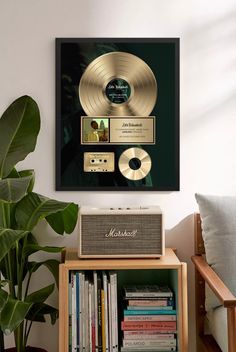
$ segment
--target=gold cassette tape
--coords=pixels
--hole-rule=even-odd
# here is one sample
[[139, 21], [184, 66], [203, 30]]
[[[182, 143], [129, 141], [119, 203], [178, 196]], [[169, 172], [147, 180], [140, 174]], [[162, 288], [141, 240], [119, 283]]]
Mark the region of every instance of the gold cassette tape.
[[114, 172], [115, 166], [115, 157], [113, 152], [85, 152], [84, 155], [84, 172]]

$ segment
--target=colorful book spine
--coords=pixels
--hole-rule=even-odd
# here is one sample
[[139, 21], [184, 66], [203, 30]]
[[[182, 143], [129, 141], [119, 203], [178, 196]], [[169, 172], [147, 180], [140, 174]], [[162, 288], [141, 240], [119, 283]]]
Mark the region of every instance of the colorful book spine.
[[158, 298], [162, 297], [165, 298], [169, 297], [173, 297], [173, 292], [167, 287], [160, 287], [156, 285], [151, 285], [144, 286], [146, 285], [142, 286], [128, 286], [124, 287], [125, 295], [126, 298], [146, 298], [144, 297], [151, 298]]
[[155, 306], [159, 307], [172, 306], [173, 304], [173, 300], [170, 296], [170, 298], [162, 299], [158, 299], [152, 300], [154, 299], [144, 300], [140, 300], [135, 299], [131, 300], [128, 300], [128, 305], [131, 306], [142, 306], [147, 307], [151, 306], [155, 307]]
[[97, 279], [97, 289], [98, 313], [97, 312], [98, 316], [98, 345], [97, 350], [98, 352], [102, 352], [102, 338], [103, 334], [102, 323], [102, 286], [100, 274]]
[[70, 280], [68, 287], [68, 298], [69, 298], [68, 302], [69, 314], [69, 352], [72, 352], [72, 287], [71, 282]]
[[116, 349], [115, 349], [116, 351], [114, 352], [118, 352], [118, 306], [117, 289], [117, 275], [116, 273], [112, 276], [114, 276], [114, 294], [115, 310], [115, 343]]
[[82, 352], [83, 350], [83, 341], [84, 337], [83, 334], [84, 316], [84, 291], [85, 277], [84, 273], [81, 272], [79, 275], [79, 291], [80, 289], [79, 302], [80, 307], [79, 324], [80, 328], [79, 335], [79, 351]]
[[106, 340], [105, 323], [105, 304], [104, 289], [102, 289], [101, 292], [101, 303], [102, 319], [102, 352], [106, 352]]
[[71, 318], [72, 324], [72, 352], [76, 352], [77, 350], [77, 335], [76, 330], [77, 330], [76, 311], [76, 276], [74, 272], [72, 272], [71, 275], [71, 287], [72, 305], [72, 320]]
[[76, 278], [76, 326], [76, 332], [77, 348], [77, 352], [80, 352], [80, 342], [79, 340], [80, 336], [79, 331], [80, 333], [80, 324], [79, 326], [80, 320], [79, 322], [80, 314], [80, 298], [79, 281], [79, 272], [76, 272], [75, 276]]
[[111, 285], [109, 281], [108, 283], [108, 312], [109, 328], [109, 352], [113, 352], [112, 342], [113, 342], [112, 337], [113, 333], [112, 335], [112, 309], [111, 304], [112, 306], [111, 295]]
[[137, 347], [133, 348], [129, 347], [121, 347], [121, 352], [128, 352], [132, 351], [139, 352], [152, 352], [169, 352], [176, 351], [176, 346], [168, 347], [164, 346], [156, 347], [158, 346], [152, 347], [145, 346], [147, 347], [143, 348], [145, 347]]
[[168, 322], [169, 321], [176, 321], [176, 315], [131, 315], [127, 316], [124, 316], [124, 321], [151, 321], [155, 322], [164, 321]]
[[83, 347], [86, 352], [87, 351], [89, 350], [89, 283], [87, 279], [85, 279], [85, 283], [84, 298], [84, 325], [83, 323], [84, 329], [84, 337], [83, 342], [84, 340]]
[[155, 329], [157, 330], [144, 330], [146, 331], [138, 330], [127, 330], [123, 331], [123, 334], [125, 338], [128, 336], [134, 336], [134, 338], [138, 338], [140, 335], [140, 339], [142, 335], [146, 335], [150, 336], [154, 335], [167, 336], [168, 334], [172, 335], [176, 333], [176, 331], [171, 329], [172, 330], [161, 330]]
[[124, 310], [124, 316], [137, 315], [176, 315], [176, 311], [174, 310], [167, 311], [159, 310], [129, 310], [128, 309]]
[[109, 352], [109, 326], [108, 309], [108, 286], [107, 275], [104, 271], [103, 273], [103, 283], [104, 295], [105, 313], [105, 348], [106, 352]]
[[140, 331], [138, 332], [135, 331], [135, 334], [133, 334], [133, 331], [124, 331], [124, 339], [127, 340], [162, 340], [160, 341], [166, 340], [170, 340], [175, 338], [175, 334], [174, 333], [168, 334], [150, 334], [150, 333], [146, 331], [141, 334], [140, 335]]
[[89, 347], [89, 351], [93, 352], [92, 351], [92, 285], [93, 284], [89, 283], [88, 292], [89, 292], [88, 303], [88, 325], [89, 323], [88, 329], [88, 333]]
[[91, 324], [92, 342], [92, 352], [96, 352], [96, 348], [95, 333], [95, 294], [94, 283], [92, 284], [91, 293]]
[[111, 300], [112, 320], [112, 351], [114, 352], [118, 352], [118, 321], [117, 302], [117, 275], [116, 273], [112, 273], [110, 274], [111, 292]]
[[[169, 305], [171, 306], [127, 306], [127, 308], [126, 309], [130, 311], [136, 310], [138, 311], [147, 310], [151, 311], [149, 310], [158, 310], [159, 312], [162, 311], [173, 311], [174, 309], [173, 310], [173, 305]], [[157, 313], [160, 314], [162, 313]], [[165, 314], [164, 312], [163, 314]]]
[[168, 347], [175, 347], [176, 345], [176, 339], [172, 339], [172, 340], [136, 340], [131, 341], [127, 340], [123, 340], [123, 347], [159, 347], [163, 346]]
[[168, 331], [172, 330], [176, 330], [177, 326], [176, 325], [176, 321], [160, 321], [154, 322], [146, 321], [142, 322], [126, 321], [122, 321], [121, 324], [121, 329], [124, 330], [157, 330], [155, 329], [162, 330], [168, 330]]

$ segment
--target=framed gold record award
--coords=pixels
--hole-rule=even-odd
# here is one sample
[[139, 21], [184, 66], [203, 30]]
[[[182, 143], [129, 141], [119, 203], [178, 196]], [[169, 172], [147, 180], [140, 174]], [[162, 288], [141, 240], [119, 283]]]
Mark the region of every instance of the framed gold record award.
[[175, 191], [179, 190], [179, 38], [57, 38], [56, 43], [56, 190], [101, 191]]

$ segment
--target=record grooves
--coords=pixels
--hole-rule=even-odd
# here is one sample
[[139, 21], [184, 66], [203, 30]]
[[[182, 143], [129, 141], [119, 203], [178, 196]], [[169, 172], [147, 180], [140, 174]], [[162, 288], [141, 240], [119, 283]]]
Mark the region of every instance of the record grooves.
[[124, 52], [111, 52], [100, 56], [90, 63], [84, 72], [80, 81], [79, 90], [79, 95], [82, 107], [88, 116], [104, 115], [123, 116], [149, 116], [155, 105], [157, 97], [157, 85], [155, 77], [149, 66], [140, 58], [132, 54]]

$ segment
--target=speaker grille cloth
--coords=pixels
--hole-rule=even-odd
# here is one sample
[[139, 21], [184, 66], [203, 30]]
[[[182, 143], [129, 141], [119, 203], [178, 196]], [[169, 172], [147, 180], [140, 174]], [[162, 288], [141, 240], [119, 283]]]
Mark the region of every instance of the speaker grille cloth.
[[[82, 245], [82, 254], [86, 255], [110, 255], [117, 254], [115, 255], [130, 254], [162, 254], [162, 214], [146, 214], [144, 215], [83, 215], [81, 218], [81, 229], [82, 237], [81, 241]], [[136, 237], [105, 237], [105, 234], [109, 233], [111, 229], [115, 229], [115, 231], [130, 231], [137, 230]]]

